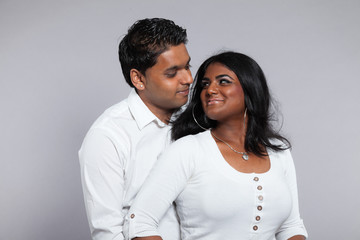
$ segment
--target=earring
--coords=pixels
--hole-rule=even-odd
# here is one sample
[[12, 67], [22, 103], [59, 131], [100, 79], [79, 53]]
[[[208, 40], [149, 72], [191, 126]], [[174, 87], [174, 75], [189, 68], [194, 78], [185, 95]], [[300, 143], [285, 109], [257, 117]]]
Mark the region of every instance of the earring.
[[199, 124], [195, 117], [194, 110], [194, 109], [196, 105], [197, 104], [195, 104], [192, 109], [192, 115], [195, 122], [198, 126], [204, 130], [208, 130], [208, 129], [204, 127]]
[[143, 86], [141, 83], [140, 87], [142, 88]]
[[244, 117], [243, 124], [243, 128], [245, 132], [246, 135], [245, 126], [245, 122], [247, 114], [247, 108], [245, 108]]

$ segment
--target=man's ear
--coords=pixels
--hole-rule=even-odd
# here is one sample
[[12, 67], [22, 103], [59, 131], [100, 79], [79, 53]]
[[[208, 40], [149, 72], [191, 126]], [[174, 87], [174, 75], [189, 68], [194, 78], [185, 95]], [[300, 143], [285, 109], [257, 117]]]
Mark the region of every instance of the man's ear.
[[141, 91], [145, 89], [145, 78], [141, 72], [139, 70], [135, 69], [131, 69], [130, 71], [130, 75], [131, 81], [135, 88], [139, 91]]

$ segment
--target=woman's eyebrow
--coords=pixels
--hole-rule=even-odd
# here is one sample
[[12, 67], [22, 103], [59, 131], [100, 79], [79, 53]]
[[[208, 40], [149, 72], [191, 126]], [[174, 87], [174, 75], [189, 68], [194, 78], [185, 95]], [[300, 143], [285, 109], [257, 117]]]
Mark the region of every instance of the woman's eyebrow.
[[224, 77], [227, 77], [233, 80], [234, 80], [232, 77], [226, 74], [223, 74], [216, 76], [216, 80], [217, 79]]

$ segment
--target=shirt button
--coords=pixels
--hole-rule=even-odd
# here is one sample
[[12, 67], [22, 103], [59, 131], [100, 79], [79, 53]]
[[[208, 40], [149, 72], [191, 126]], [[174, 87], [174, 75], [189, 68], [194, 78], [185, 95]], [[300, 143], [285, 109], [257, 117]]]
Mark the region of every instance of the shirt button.
[[259, 185], [257, 188], [258, 190], [262, 190], [262, 186]]
[[253, 230], [256, 231], [258, 230], [258, 226], [254, 225], [256, 226], [253, 226]]
[[254, 180], [255, 181], [259, 181], [259, 178], [258, 177], [254, 177], [253, 181]]
[[261, 194], [259, 197], [258, 195], [258, 198], [261, 202], [263, 200], [263, 196]]
[[131, 218], [133, 219], [135, 216], [135, 214], [131, 214], [130, 217]]
[[260, 212], [262, 210], [262, 206], [258, 205], [260, 206], [257, 206], [257, 208]]
[[256, 221], [260, 221], [261, 217], [260, 216], [256, 216], [256, 219], [255, 217]]

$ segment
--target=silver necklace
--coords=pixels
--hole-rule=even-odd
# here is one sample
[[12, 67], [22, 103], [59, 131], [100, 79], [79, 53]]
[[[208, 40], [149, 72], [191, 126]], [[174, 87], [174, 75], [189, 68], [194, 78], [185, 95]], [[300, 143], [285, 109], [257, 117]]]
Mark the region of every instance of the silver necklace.
[[218, 140], [222, 142], [227, 145], [230, 149], [236, 153], [241, 154], [242, 154], [242, 158], [247, 161], [249, 158], [248, 153], [246, 152], [242, 152], [235, 150], [232, 146], [216, 136], [212, 131], [210, 131], [211, 135], [217, 139]]

